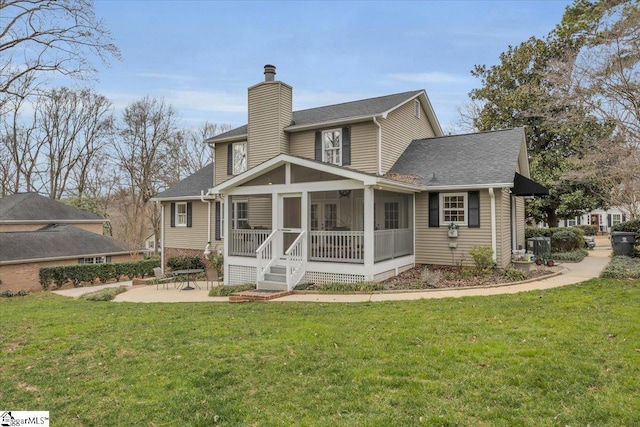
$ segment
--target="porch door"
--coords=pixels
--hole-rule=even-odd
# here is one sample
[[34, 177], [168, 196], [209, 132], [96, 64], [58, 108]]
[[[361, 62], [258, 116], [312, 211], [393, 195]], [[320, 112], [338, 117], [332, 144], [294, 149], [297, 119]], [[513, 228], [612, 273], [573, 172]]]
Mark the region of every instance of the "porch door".
[[294, 195], [292, 196], [282, 196], [282, 205], [283, 209], [282, 211], [283, 245], [283, 254], [287, 250], [302, 231], [302, 208], [301, 210], [302, 197], [298, 195]]

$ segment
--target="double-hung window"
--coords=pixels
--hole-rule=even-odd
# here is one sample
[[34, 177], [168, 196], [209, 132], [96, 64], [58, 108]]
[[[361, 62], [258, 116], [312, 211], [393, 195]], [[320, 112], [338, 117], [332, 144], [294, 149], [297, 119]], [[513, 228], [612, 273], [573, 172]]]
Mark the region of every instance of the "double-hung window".
[[175, 225], [178, 226], [186, 227], [187, 225], [187, 203], [185, 202], [175, 203], [175, 210], [176, 208], [175, 217], [176, 220]]
[[232, 163], [233, 167], [233, 174], [236, 175], [241, 173], [247, 170], [247, 145], [245, 141], [240, 143], [235, 143], [232, 145], [233, 155]]
[[615, 214], [611, 214], [611, 226], [614, 226], [621, 223], [622, 221], [622, 216], [623, 215], [614, 213]]
[[441, 223], [447, 224], [451, 223], [462, 224], [466, 224], [466, 200], [467, 196], [466, 193], [450, 193], [448, 194], [442, 194], [441, 207]]
[[238, 201], [232, 203], [232, 229], [245, 229], [249, 227], [248, 212], [248, 203], [245, 201]]
[[333, 129], [333, 130], [322, 131], [322, 161], [337, 165], [342, 165], [342, 129]]
[[384, 229], [399, 229], [399, 202], [384, 202], [384, 220], [385, 224]]

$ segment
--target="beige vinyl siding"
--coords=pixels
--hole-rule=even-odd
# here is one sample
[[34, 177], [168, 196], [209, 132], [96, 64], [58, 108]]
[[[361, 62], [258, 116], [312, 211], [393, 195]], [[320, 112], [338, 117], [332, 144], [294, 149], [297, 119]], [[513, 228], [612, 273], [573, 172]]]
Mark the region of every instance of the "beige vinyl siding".
[[288, 152], [288, 137], [283, 128], [292, 124], [292, 91], [291, 87], [281, 82], [265, 82], [249, 88], [248, 101], [249, 108], [248, 117], [248, 169], [252, 168], [261, 163], [274, 157], [279, 154]]
[[433, 129], [428, 120], [427, 115], [421, 104], [421, 111], [420, 118], [417, 118], [414, 113], [414, 99], [388, 114], [387, 119], [379, 119], [382, 129], [382, 174], [386, 174], [400, 156], [414, 139], [421, 139], [435, 136]]
[[[491, 228], [490, 221], [491, 215], [489, 194], [487, 190], [480, 190], [480, 228], [469, 228], [465, 226], [460, 226], [458, 238], [447, 238], [447, 224], [440, 224], [439, 228], [432, 228], [428, 227], [429, 219], [428, 200], [429, 196], [427, 192], [417, 194], [415, 198], [416, 263], [424, 264], [453, 265], [461, 261], [464, 265], [474, 265], [468, 254], [469, 250], [475, 245], [491, 246]], [[449, 247], [450, 242], [458, 245], [453, 252]], [[442, 192], [439, 194], [447, 194]]]
[[199, 201], [191, 201], [192, 205], [192, 227], [171, 227], [171, 202], [163, 202], [164, 216], [164, 240], [163, 245], [170, 248], [189, 249], [200, 249], [204, 250], [208, 241], [214, 241], [215, 225], [215, 209], [214, 202], [211, 202], [211, 238], [207, 239], [207, 227], [208, 229], [207, 216], [208, 208], [207, 203]]
[[509, 265], [511, 257], [511, 207], [509, 189], [496, 190], [494, 191], [496, 199], [496, 211], [497, 233], [496, 238], [497, 248], [497, 264], [499, 268], [504, 268]]
[[221, 143], [215, 145], [215, 157], [216, 161], [214, 166], [215, 172], [214, 171], [215, 179], [214, 185], [218, 185], [233, 177], [233, 175], [227, 175], [227, 152], [231, 143], [227, 143], [219, 144]]
[[525, 230], [526, 226], [525, 221], [525, 199], [522, 197], [514, 197], [514, 201], [516, 205], [516, 238], [517, 250], [519, 247], [526, 248]]
[[267, 197], [253, 197], [248, 199], [248, 211], [249, 223], [251, 227], [257, 227], [255, 226], [264, 227], [271, 229], [272, 227], [271, 215], [272, 213], [272, 201], [270, 195]]
[[[377, 160], [378, 148], [377, 143], [378, 133], [377, 126], [371, 122], [363, 122], [350, 125], [351, 131], [351, 168], [370, 173], [377, 173]], [[346, 126], [328, 126], [325, 128], [321, 128], [313, 130], [293, 133], [290, 134], [290, 154], [311, 159], [315, 159], [315, 132], [319, 131], [345, 127]]]

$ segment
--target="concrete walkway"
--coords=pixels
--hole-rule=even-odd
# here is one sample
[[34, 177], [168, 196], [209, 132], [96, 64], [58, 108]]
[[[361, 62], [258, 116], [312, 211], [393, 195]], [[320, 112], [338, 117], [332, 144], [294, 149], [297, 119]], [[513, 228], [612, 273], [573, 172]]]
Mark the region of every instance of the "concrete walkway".
[[[325, 302], [349, 303], [374, 301], [413, 300], [431, 298], [444, 298], [470, 296], [486, 296], [548, 289], [577, 283], [597, 277], [610, 260], [611, 248], [600, 244], [580, 263], [566, 263], [555, 267], [561, 274], [550, 278], [512, 285], [501, 285], [460, 289], [439, 289], [390, 293], [354, 294], [332, 294], [298, 293], [269, 301], [271, 302]], [[157, 290], [155, 285], [132, 286], [131, 281], [103, 285], [54, 291], [57, 294], [70, 297], [76, 297], [103, 288], [110, 287], [125, 286], [129, 288], [126, 292], [116, 295], [115, 302], [160, 303], [195, 302], [228, 302], [228, 297], [209, 297], [205, 282], [198, 282], [201, 289], [186, 291], [179, 291], [170, 284], [168, 288], [161, 287]]]

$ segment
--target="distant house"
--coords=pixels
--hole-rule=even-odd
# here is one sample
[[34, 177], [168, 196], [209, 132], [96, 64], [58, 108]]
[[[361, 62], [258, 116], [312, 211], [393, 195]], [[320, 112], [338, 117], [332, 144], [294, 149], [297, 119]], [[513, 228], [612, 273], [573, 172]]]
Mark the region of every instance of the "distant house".
[[610, 232], [612, 227], [620, 223], [628, 221], [628, 213], [622, 208], [616, 207], [612, 207], [608, 209], [597, 209], [580, 216], [569, 219], [559, 221], [558, 226], [561, 227], [570, 227], [578, 225], [591, 225], [596, 226], [599, 233], [606, 234]]
[[119, 262], [127, 262], [142, 255], [142, 250], [107, 236], [102, 236], [103, 224], [109, 220], [33, 193], [19, 193], [0, 198], [0, 289], [17, 289], [39, 290], [39, 270], [43, 267], [72, 264]]
[[201, 255], [207, 244], [224, 253], [225, 284], [256, 283], [259, 289], [291, 289], [299, 282], [347, 282], [383, 280], [418, 264], [470, 264], [469, 250], [475, 245], [490, 246], [498, 268], [510, 265], [512, 250], [524, 246], [524, 197], [548, 194], [547, 189], [530, 180], [525, 132], [522, 128], [466, 135], [444, 136], [424, 89], [292, 112], [293, 87], [275, 79], [275, 67], [266, 65], [264, 81], [248, 88], [248, 124], [206, 140], [214, 147], [216, 162], [154, 198], [162, 204], [164, 257], [184, 250]]

